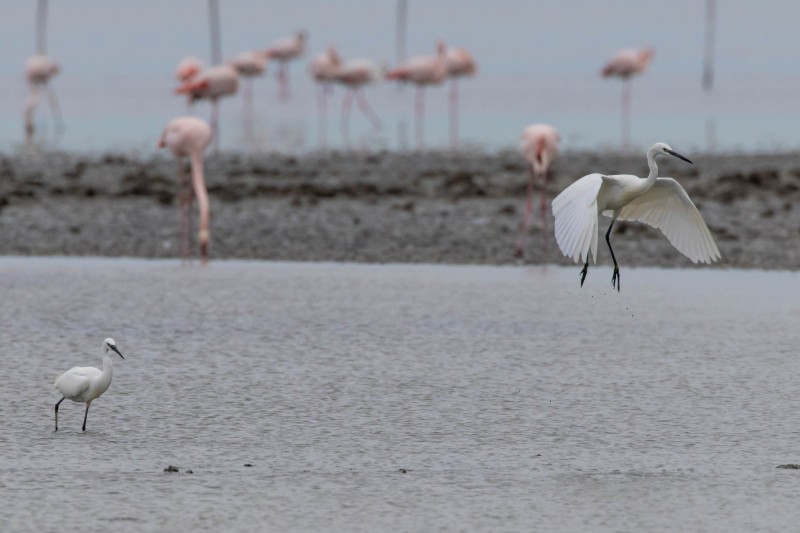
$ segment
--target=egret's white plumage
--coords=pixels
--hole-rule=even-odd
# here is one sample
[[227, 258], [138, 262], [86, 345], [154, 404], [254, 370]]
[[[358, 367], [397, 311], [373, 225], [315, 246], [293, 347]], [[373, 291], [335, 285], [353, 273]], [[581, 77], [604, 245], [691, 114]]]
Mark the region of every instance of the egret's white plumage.
[[594, 173], [583, 177], [572, 184], [553, 200], [552, 207], [555, 220], [555, 236], [561, 251], [576, 262], [585, 261], [585, 266], [581, 273], [581, 286], [586, 275], [590, 252], [596, 264], [599, 213], [612, 218], [606, 237], [615, 267], [612, 285], [619, 280], [619, 269], [608, 239], [615, 220], [639, 221], [660, 229], [675, 248], [694, 262], [712, 263], [721, 257], [719, 250], [701, 215], [681, 185], [672, 178], [657, 178], [658, 168], [655, 161], [656, 156], [668, 154], [690, 161], [674, 151], [664, 143], [656, 143], [648, 150], [647, 157], [650, 172], [647, 178], [643, 179], [633, 175], [605, 175]]
[[109, 388], [112, 378], [112, 370], [113, 366], [108, 352], [112, 350], [125, 359], [116, 347], [115, 341], [107, 337], [103, 342], [103, 370], [93, 367], [73, 367], [55, 380], [54, 386], [62, 394], [62, 398], [55, 406], [55, 430], [58, 431], [58, 412], [59, 406], [64, 399], [69, 399], [77, 403], [86, 403], [86, 408], [82, 430], [85, 431], [89, 407], [92, 401], [103, 394]]

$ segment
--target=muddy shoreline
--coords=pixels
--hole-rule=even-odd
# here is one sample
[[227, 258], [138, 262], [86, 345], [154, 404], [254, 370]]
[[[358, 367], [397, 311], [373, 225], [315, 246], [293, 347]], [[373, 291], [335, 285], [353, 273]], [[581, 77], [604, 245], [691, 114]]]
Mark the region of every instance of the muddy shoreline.
[[[211, 201], [211, 258], [325, 261], [511, 264], [571, 263], [559, 253], [552, 235], [552, 218], [548, 217], [546, 233], [538, 213], [539, 189], [522, 262], [513, 253], [524, 205], [527, 170], [515, 150], [492, 153], [472, 152], [374, 153], [332, 152], [291, 155], [223, 153], [209, 156], [205, 173]], [[179, 255], [176, 162], [165, 154], [135, 157], [112, 153], [93, 155], [56, 152], [0, 154], [0, 254], [31, 255], [88, 255], [163, 258]], [[795, 270], [800, 263], [800, 210], [793, 207], [800, 198], [800, 157], [792, 153], [764, 154], [700, 154], [687, 154], [696, 164], [660, 160], [660, 175], [670, 175], [682, 183], [700, 209], [723, 254], [722, 267]], [[624, 223], [615, 228], [615, 249], [622, 265], [691, 267], [657, 230], [640, 224]], [[646, 161], [641, 154], [603, 154], [595, 152], [566, 152], [555, 162], [549, 186], [549, 200], [576, 178], [591, 172], [647, 174]], [[611, 257], [602, 246], [599, 263], [608, 264]]]

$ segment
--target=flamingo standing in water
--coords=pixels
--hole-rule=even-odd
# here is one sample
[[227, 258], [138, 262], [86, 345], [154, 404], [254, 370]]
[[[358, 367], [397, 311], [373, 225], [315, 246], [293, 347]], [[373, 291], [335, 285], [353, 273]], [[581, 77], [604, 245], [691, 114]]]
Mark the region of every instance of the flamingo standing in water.
[[246, 129], [252, 129], [253, 117], [253, 82], [255, 77], [260, 77], [266, 72], [267, 64], [266, 56], [264, 52], [257, 50], [243, 52], [233, 59], [230, 63], [236, 70], [242, 79], [243, 87], [243, 94], [244, 112]]
[[469, 51], [464, 48], [448, 48], [445, 57], [448, 77], [451, 79], [450, 84], [449, 102], [450, 116], [450, 130], [451, 144], [454, 148], [458, 143], [458, 81], [460, 77], [473, 76], [477, 71], [477, 65], [473, 57]]
[[533, 207], [533, 182], [536, 177], [542, 178], [540, 210], [543, 230], [543, 235], [547, 235], [547, 182], [550, 166], [557, 155], [561, 136], [553, 126], [546, 124], [534, 124], [524, 129], [520, 138], [520, 150], [528, 165], [528, 180], [526, 200], [526, 206], [514, 254], [518, 258], [524, 258], [524, 241]]
[[439, 85], [444, 81], [447, 75], [446, 56], [446, 45], [440, 41], [437, 45], [437, 54], [433, 56], [417, 56], [411, 58], [401, 65], [390, 71], [386, 74], [387, 79], [410, 82], [417, 86], [417, 92], [415, 102], [416, 134], [416, 143], [418, 149], [423, 147], [424, 87], [430, 85]]
[[49, 84], [50, 80], [60, 72], [60, 68], [57, 63], [45, 55], [38, 54], [28, 58], [26, 63], [25, 74], [29, 89], [29, 93], [24, 108], [24, 117], [26, 142], [30, 143], [33, 139], [34, 129], [34, 114], [39, 102], [40, 92], [43, 89], [48, 93], [50, 108], [56, 123], [56, 129], [59, 133], [63, 131], [64, 127], [55, 93]]
[[635, 75], [643, 73], [649, 65], [654, 55], [654, 49], [649, 47], [642, 49], [622, 49], [617, 51], [611, 59], [603, 68], [600, 74], [604, 77], [618, 77], [623, 80], [622, 99], [622, 126], [623, 148], [629, 147], [630, 127], [631, 83], [631, 78]]
[[342, 62], [333, 45], [329, 45], [325, 52], [320, 53], [312, 59], [309, 65], [309, 69], [312, 76], [318, 85], [317, 94], [317, 103], [319, 119], [319, 128], [320, 142], [324, 147], [327, 128], [327, 97], [332, 90], [332, 86]]
[[372, 124], [374, 132], [381, 128], [381, 121], [375, 112], [368, 104], [363, 92], [363, 87], [378, 80], [382, 77], [381, 69], [369, 59], [354, 59], [346, 63], [340, 68], [335, 77], [336, 81], [346, 86], [347, 91], [343, 100], [341, 123], [341, 130], [345, 141], [349, 146], [349, 118], [353, 99], [355, 99], [360, 109]]
[[212, 102], [211, 125], [214, 139], [215, 151], [218, 147], [219, 127], [219, 98], [235, 94], [238, 88], [238, 72], [232, 65], [224, 64], [208, 68], [202, 71], [193, 78], [176, 88], [176, 94], [187, 94], [190, 102], [200, 99], [208, 99]]
[[190, 157], [192, 187], [199, 206], [199, 230], [198, 237], [201, 259], [207, 261], [210, 236], [209, 229], [209, 206], [207, 190], [205, 185], [203, 163], [205, 150], [212, 138], [212, 130], [206, 122], [196, 117], [181, 117], [171, 121], [164, 130], [158, 144], [159, 148], [168, 147], [178, 160], [179, 203], [181, 215], [181, 256], [185, 259], [189, 257], [190, 246], [192, 194], [186, 178], [184, 157]]
[[278, 78], [279, 84], [279, 98], [284, 101], [288, 99], [289, 95], [288, 74], [288, 61], [299, 58], [304, 52], [308, 33], [304, 30], [299, 30], [294, 37], [284, 38], [274, 42], [265, 52], [267, 58], [277, 60], [279, 64]]

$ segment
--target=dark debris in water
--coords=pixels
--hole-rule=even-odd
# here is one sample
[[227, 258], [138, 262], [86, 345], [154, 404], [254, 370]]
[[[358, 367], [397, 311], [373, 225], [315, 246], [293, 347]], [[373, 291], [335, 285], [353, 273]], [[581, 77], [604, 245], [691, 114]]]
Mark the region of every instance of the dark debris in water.
[[242, 466], [247, 467], [253, 467], [253, 464], [249, 463], [246, 463]]
[[162, 471], [167, 472], [179, 472], [179, 468], [172, 465], [169, 465]]
[[783, 465], [779, 465], [775, 468], [784, 469], [800, 469], [800, 464], [781, 464]]

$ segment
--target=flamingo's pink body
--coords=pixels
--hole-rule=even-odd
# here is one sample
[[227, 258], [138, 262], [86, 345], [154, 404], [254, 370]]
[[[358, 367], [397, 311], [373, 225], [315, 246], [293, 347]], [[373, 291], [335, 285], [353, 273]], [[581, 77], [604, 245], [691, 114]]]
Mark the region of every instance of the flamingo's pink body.
[[176, 79], [180, 82], [187, 82], [199, 74], [203, 70], [204, 66], [201, 60], [192, 56], [187, 56], [179, 62], [176, 72]]
[[372, 61], [368, 59], [353, 59], [341, 66], [335, 76], [336, 81], [346, 86], [348, 90], [343, 102], [341, 126], [343, 135], [349, 143], [349, 129], [348, 124], [350, 110], [354, 97], [359, 107], [372, 124], [374, 130], [378, 130], [382, 125], [377, 115], [368, 104], [362, 90], [364, 86], [379, 80], [382, 76], [381, 69]]
[[458, 79], [462, 77], [473, 76], [477, 71], [477, 65], [472, 55], [467, 49], [460, 47], [448, 48], [445, 57], [448, 77], [451, 78], [451, 86], [449, 96], [450, 120], [450, 130], [451, 144], [454, 148], [458, 142]]
[[277, 60], [279, 64], [278, 81], [279, 79], [280, 98], [284, 100], [288, 98], [289, 93], [288, 84], [288, 62], [302, 56], [305, 51], [305, 45], [307, 38], [307, 32], [303, 30], [299, 30], [295, 36], [284, 38], [274, 42], [265, 52], [267, 58]]
[[603, 68], [600, 74], [604, 77], [617, 77], [623, 79], [622, 102], [622, 128], [623, 146], [628, 148], [630, 135], [630, 115], [631, 93], [630, 81], [633, 76], [644, 72], [652, 60], [654, 53], [652, 47], [642, 49], [622, 49], [617, 51], [611, 59]]
[[528, 182], [526, 200], [526, 208], [524, 213], [519, 236], [515, 250], [515, 256], [524, 258], [524, 238], [526, 234], [532, 209], [533, 182], [536, 176], [542, 178], [541, 202], [540, 206], [543, 228], [543, 234], [547, 234], [546, 228], [547, 214], [547, 180], [550, 166], [557, 155], [561, 136], [553, 126], [546, 124], [534, 124], [524, 129], [520, 138], [520, 151], [528, 164]]
[[312, 59], [309, 65], [310, 72], [315, 81], [322, 83], [326, 83], [334, 81], [342, 63], [341, 59], [333, 45], [330, 45], [325, 52], [320, 53]]
[[409, 59], [401, 65], [389, 71], [386, 76], [390, 80], [406, 81], [414, 84], [418, 86], [433, 85], [441, 84], [445, 79], [447, 75], [446, 52], [446, 46], [441, 41], [437, 45], [437, 54], [432, 56], [416, 56]]
[[460, 47], [452, 47], [447, 49], [445, 58], [448, 76], [452, 78], [466, 76], [473, 76], [477, 71], [477, 65], [472, 55], [467, 49]]
[[218, 122], [219, 108], [219, 98], [235, 94], [238, 88], [238, 73], [235, 67], [229, 64], [224, 64], [207, 68], [191, 79], [179, 86], [176, 90], [176, 94], [186, 94], [191, 102], [201, 99], [209, 99], [212, 104], [211, 126], [216, 147], [218, 142], [219, 130]]
[[39, 101], [39, 96], [40, 88], [44, 87], [48, 93], [50, 101], [51, 109], [57, 121], [57, 127], [62, 129], [61, 119], [55, 94], [48, 85], [49, 81], [60, 72], [60, 67], [55, 61], [44, 55], [35, 55], [28, 58], [25, 69], [25, 75], [29, 90], [24, 109], [24, 119], [26, 136], [26, 140], [31, 142], [34, 132], [34, 123], [33, 119], [34, 113]]
[[424, 111], [423, 90], [425, 86], [441, 84], [447, 76], [446, 45], [440, 41], [437, 45], [437, 54], [433, 56], [417, 56], [411, 58], [401, 65], [389, 71], [386, 75], [387, 79], [409, 82], [417, 85], [417, 93], [415, 105], [417, 147], [421, 148], [423, 144], [422, 123]]
[[252, 50], [243, 52], [234, 58], [230, 63], [237, 71], [240, 76], [245, 77], [256, 77], [265, 74], [267, 63], [267, 58], [265, 53], [259, 50]]
[[164, 130], [158, 144], [160, 148], [168, 147], [179, 161], [179, 201], [181, 213], [181, 230], [182, 236], [181, 253], [184, 258], [189, 256], [190, 220], [192, 199], [192, 194], [186, 181], [183, 158], [189, 157], [191, 166], [192, 188], [198, 201], [199, 213], [199, 227], [198, 240], [202, 259], [207, 261], [210, 236], [209, 223], [210, 214], [207, 190], [205, 185], [203, 164], [204, 152], [212, 138], [211, 129], [207, 123], [197, 117], [181, 117], [171, 121]]
[[603, 68], [601, 72], [603, 77], [608, 77], [613, 76], [625, 79], [637, 74], [643, 73], [649, 65], [655, 52], [652, 48], [645, 48], [643, 49], [622, 49], [617, 51]]

